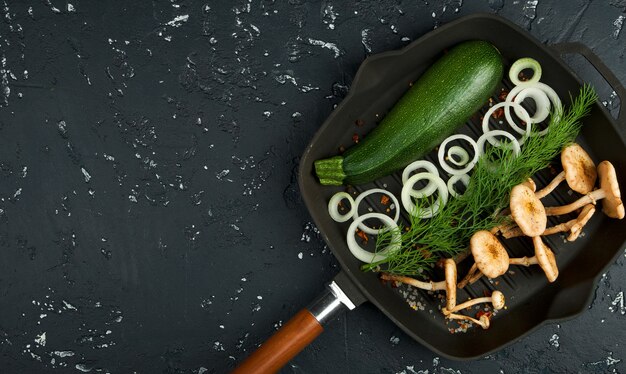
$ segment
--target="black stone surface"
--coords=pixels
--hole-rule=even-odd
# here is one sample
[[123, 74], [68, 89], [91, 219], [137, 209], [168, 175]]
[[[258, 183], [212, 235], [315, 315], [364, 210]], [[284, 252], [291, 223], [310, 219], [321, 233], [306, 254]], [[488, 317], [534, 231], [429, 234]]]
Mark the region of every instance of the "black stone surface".
[[[626, 83], [625, 38], [622, 24], [626, 15], [625, 1], [460, 1], [247, 1], [40, 1], [3, 1], [0, 13], [0, 373], [84, 372], [131, 373], [225, 373], [316, 295], [338, 271], [337, 263], [318, 234], [300, 200], [295, 178], [300, 155], [315, 131], [346, 94], [357, 68], [367, 55], [401, 47], [447, 21], [476, 12], [497, 13], [524, 27], [545, 44], [577, 40], [591, 47]], [[622, 372], [626, 370], [624, 286], [626, 257], [621, 256], [600, 281], [590, 310], [574, 320], [546, 326], [497, 353], [473, 362], [445, 361], [410, 339], [368, 303], [341, 317], [283, 371], [289, 373], [449, 373]], [[610, 107], [618, 103], [608, 90], [599, 90]], [[591, 73], [587, 66], [577, 66], [582, 78]]]

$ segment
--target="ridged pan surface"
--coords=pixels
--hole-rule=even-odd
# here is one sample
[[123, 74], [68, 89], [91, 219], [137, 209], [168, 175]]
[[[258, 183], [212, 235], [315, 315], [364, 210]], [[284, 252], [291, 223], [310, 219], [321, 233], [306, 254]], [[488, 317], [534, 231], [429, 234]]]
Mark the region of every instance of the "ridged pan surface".
[[[354, 133], [363, 136], [368, 133], [420, 75], [449, 48], [463, 41], [476, 39], [489, 41], [499, 49], [504, 58], [506, 72], [512, 62], [521, 57], [533, 57], [543, 65], [542, 81], [554, 88], [567, 106], [571, 94], [578, 94], [581, 84], [559, 57], [524, 31], [504, 20], [491, 15], [476, 15], [459, 19], [425, 35], [403, 49], [369, 57], [360, 67], [348, 95], [321, 127], [302, 157], [300, 168], [300, 186], [303, 198], [315, 223], [346, 273], [364, 295], [409, 335], [425, 346], [448, 358], [465, 359], [480, 357], [499, 349], [528, 333], [545, 322], [571, 318], [582, 312], [589, 305], [598, 277], [622, 249], [626, 240], [626, 222], [607, 218], [601, 212], [600, 207], [584, 230], [584, 235], [574, 242], [566, 242], [561, 235], [547, 236], [544, 241], [555, 251], [560, 272], [557, 282], [549, 283], [538, 267], [512, 267], [510, 272], [495, 280], [481, 280], [457, 294], [459, 302], [498, 289], [506, 295], [508, 308], [496, 314], [489, 329], [471, 328], [464, 332], [451, 333], [459, 324], [445, 321], [441, 314], [442, 295], [381, 284], [376, 274], [360, 271], [362, 263], [352, 256], [346, 244], [346, 235], [350, 221], [338, 224], [329, 217], [327, 209], [329, 198], [346, 187], [321, 186], [313, 173], [313, 161], [340, 153], [339, 148], [352, 146]], [[621, 187], [626, 185], [626, 147], [618, 133], [616, 123], [604, 108], [596, 104], [590, 116], [586, 117], [579, 141], [595, 161], [609, 160], [615, 165]], [[399, 197], [401, 188], [400, 172], [371, 183], [352, 188], [353, 194], [374, 187], [387, 189]], [[532, 243], [525, 237], [505, 241], [511, 257], [533, 256]], [[576, 198], [564, 183], [552, 194], [543, 200], [546, 206], [561, 205]], [[480, 118], [487, 108], [483, 109], [458, 131], [477, 139], [480, 134]], [[546, 184], [560, 168], [559, 160], [554, 160], [554, 169], [545, 171], [535, 177], [539, 188]], [[361, 214], [371, 208], [376, 211], [384, 209], [379, 203], [380, 195], [372, 195], [360, 209]], [[496, 102], [501, 89], [509, 90], [512, 84], [505, 78], [493, 98]], [[425, 158], [438, 165], [435, 151]], [[459, 270], [461, 278], [469, 265], [462, 263]], [[400, 217], [404, 224], [408, 223], [406, 214]], [[558, 221], [576, 217], [571, 215]]]

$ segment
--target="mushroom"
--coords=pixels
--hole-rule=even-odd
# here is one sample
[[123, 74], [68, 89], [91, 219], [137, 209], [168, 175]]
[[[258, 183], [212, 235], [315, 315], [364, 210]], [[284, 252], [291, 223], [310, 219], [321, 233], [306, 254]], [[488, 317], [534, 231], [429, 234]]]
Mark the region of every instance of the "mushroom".
[[541, 235], [546, 228], [547, 222], [547, 218], [544, 206], [539, 199], [535, 195], [531, 189], [521, 184], [516, 186], [511, 190], [510, 201], [511, 216], [525, 235], [532, 237]]
[[469, 300], [463, 303], [456, 305], [452, 310], [444, 309], [443, 314], [448, 315], [467, 308], [480, 303], [492, 303], [493, 309], [498, 310], [504, 308], [505, 304], [505, 297], [503, 293], [497, 290], [492, 293], [491, 297], [482, 297]]
[[[571, 220], [545, 229], [541, 235], [545, 236], [567, 231], [571, 232], [567, 238], [568, 241], [573, 241], [577, 239], [581, 232], [584, 225], [588, 222], [595, 212], [595, 206], [592, 204], [586, 204], [581, 210], [577, 218]], [[515, 227], [506, 231], [502, 231], [502, 236], [507, 239], [524, 235], [522, 231], [519, 227]]]
[[[513, 218], [514, 222], [506, 223], [496, 226], [489, 231], [493, 234], [503, 233], [515, 228], [517, 224], [527, 236], [533, 236], [540, 235], [543, 231], [547, 223], [547, 219], [543, 205], [539, 199], [535, 194], [533, 189], [534, 183], [530, 184], [528, 180], [513, 187], [510, 194], [510, 198], [509, 207], [505, 213]], [[517, 221], [521, 221], [521, 224]]]
[[381, 279], [386, 280], [400, 282], [422, 289], [431, 291], [446, 290], [446, 309], [451, 310], [456, 306], [457, 272], [456, 264], [453, 259], [446, 259], [444, 266], [445, 280], [437, 282], [429, 281], [427, 282], [418, 280], [410, 277], [387, 274], [385, 273], [381, 274]]
[[[540, 235], [546, 230], [547, 220], [546, 211], [542, 203], [531, 190], [524, 186], [518, 185], [513, 188], [510, 199], [511, 213], [515, 221], [523, 233], [532, 238], [535, 249], [535, 263], [539, 264], [544, 271], [549, 282], [554, 282], [558, 276], [558, 269], [554, 254], [543, 242]], [[517, 264], [515, 259], [510, 259], [509, 264]]]
[[503, 274], [507, 271], [509, 264], [509, 257], [506, 250], [495, 236], [487, 230], [482, 230], [475, 233], [470, 240], [470, 249], [475, 261], [476, 268], [483, 274], [490, 278], [495, 278]]
[[597, 200], [602, 200], [603, 211], [608, 217], [620, 219], [624, 218], [625, 212], [623, 204], [621, 200], [621, 195], [614, 166], [609, 161], [602, 161], [598, 166], [597, 171], [600, 181], [600, 188], [589, 193], [572, 203], [563, 206], [553, 207], [549, 207], [545, 209], [547, 215], [560, 215], [570, 213], [590, 203], [595, 204]]
[[538, 264], [544, 272], [549, 282], [553, 282], [557, 279], [559, 272], [556, 262], [555, 255], [549, 247], [543, 243], [541, 237], [537, 236], [532, 238], [535, 249], [535, 256], [531, 257], [513, 258], [510, 259], [510, 265], [519, 265], [528, 266]]
[[574, 143], [563, 149], [561, 153], [561, 162], [564, 170], [556, 176], [547, 186], [535, 193], [538, 198], [543, 198], [553, 191], [564, 179], [571, 189], [581, 194], [586, 194], [592, 191], [597, 178], [597, 174], [594, 162], [584, 149], [579, 145]]
[[475, 232], [470, 240], [470, 249], [475, 262], [470, 269], [464, 278], [459, 282], [458, 287], [463, 288], [468, 284], [472, 284], [485, 275], [489, 278], [495, 278], [502, 275], [508, 270], [509, 264], [509, 256], [504, 247], [492, 232], [484, 230]]
[[482, 314], [479, 318], [478, 320], [474, 318], [460, 314], [450, 314], [446, 316], [446, 317], [450, 319], [471, 321], [471, 322], [480, 326], [484, 329], [488, 329], [490, 325], [490, 320], [487, 314]]

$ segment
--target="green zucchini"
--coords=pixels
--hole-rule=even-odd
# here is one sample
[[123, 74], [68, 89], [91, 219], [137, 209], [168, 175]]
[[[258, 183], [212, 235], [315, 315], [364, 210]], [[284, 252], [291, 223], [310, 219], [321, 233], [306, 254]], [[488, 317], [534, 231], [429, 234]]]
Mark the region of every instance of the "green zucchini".
[[433, 64], [412, 86], [393, 107], [373, 131], [342, 155], [315, 161], [315, 172], [322, 185], [362, 184], [370, 182], [400, 169], [429, 152], [469, 119], [476, 111], [484, 105], [500, 83], [504, 68], [500, 53], [493, 45], [484, 41], [467, 41], [457, 45]]

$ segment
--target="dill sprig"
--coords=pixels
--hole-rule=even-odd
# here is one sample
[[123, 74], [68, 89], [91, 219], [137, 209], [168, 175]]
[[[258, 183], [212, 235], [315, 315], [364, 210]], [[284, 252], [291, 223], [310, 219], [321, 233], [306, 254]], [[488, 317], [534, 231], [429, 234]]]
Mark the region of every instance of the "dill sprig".
[[[364, 265], [363, 269], [369, 271], [378, 271], [382, 268], [389, 273], [399, 275], [417, 275], [428, 272], [440, 258], [453, 256], [466, 250], [472, 235], [478, 230], [488, 230], [503, 222], [504, 218], [496, 213], [508, 206], [509, 193], [512, 188], [548, 166], [553, 159], [560, 154], [561, 150], [575, 140], [581, 128], [581, 119], [589, 113], [593, 104], [598, 98], [592, 86], [584, 85], [568, 110], [556, 107], [552, 114], [547, 134], [539, 136], [535, 127], [522, 146], [520, 153], [516, 156], [510, 147], [490, 147], [477, 163], [467, 188], [463, 195], [449, 201], [434, 218], [426, 219], [413, 218], [416, 214], [411, 215], [410, 225], [398, 228], [401, 233], [402, 243], [399, 249], [391, 254], [383, 261]], [[380, 250], [390, 244], [393, 232], [389, 231], [377, 237], [376, 248]], [[418, 203], [416, 210], [424, 209]]]

